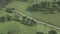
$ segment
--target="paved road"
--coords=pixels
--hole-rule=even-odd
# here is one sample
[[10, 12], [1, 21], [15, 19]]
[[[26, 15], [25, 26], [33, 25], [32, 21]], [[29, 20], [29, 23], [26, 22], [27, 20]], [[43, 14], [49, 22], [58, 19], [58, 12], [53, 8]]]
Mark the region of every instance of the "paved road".
[[26, 16], [28, 18], [32, 19], [37, 22], [37, 23], [46, 25], [52, 28], [59, 29], [60, 31], [60, 28], [50, 24], [43, 22], [37, 20], [24, 14], [20, 12], [15, 12], [18, 14], [22, 16]]

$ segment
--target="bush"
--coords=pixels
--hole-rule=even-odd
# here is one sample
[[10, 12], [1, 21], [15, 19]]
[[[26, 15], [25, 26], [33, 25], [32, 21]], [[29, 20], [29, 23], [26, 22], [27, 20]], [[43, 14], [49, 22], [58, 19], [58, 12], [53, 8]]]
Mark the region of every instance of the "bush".
[[35, 4], [33, 5], [28, 7], [27, 10], [28, 11], [32, 12], [39, 11], [40, 7], [39, 9], [39, 4]]
[[[38, 4], [33, 4], [33, 5], [28, 7], [27, 10], [27, 11], [34, 12], [40, 11], [44, 13], [45, 14], [55, 14], [55, 12], [54, 11], [58, 9], [55, 7], [58, 7], [53, 4], [54, 3], [46, 2], [42, 2]], [[52, 3], [52, 7], [51, 5]]]
[[44, 32], [38, 32], [35, 34], [44, 34]]
[[32, 21], [29, 17], [28, 19], [25, 15], [25, 17], [23, 17], [22, 24], [26, 25], [33, 26], [37, 25], [37, 22], [33, 20]]
[[0, 17], [0, 22], [5, 22], [5, 17]]
[[8, 15], [6, 17], [7, 22], [8, 21], [14, 20], [13, 19], [13, 17]]
[[14, 8], [7, 8], [6, 12], [10, 13], [14, 13], [14, 11], [12, 11], [16, 9]]
[[25, 2], [29, 0], [17, 0], [15, 1], [20, 1]]
[[9, 31], [8, 34], [13, 34], [13, 32]]
[[57, 34], [56, 30], [51, 30], [47, 32], [49, 33], [47, 34]]
[[13, 19], [16, 21], [21, 21], [19, 19], [19, 15], [15, 15]]

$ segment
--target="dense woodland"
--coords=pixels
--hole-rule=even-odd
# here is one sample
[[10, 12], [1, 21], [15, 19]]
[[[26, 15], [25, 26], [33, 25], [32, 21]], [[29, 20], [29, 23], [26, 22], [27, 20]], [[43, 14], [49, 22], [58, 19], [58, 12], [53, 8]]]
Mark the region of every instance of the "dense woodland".
[[39, 11], [47, 13], [55, 14], [54, 10], [55, 11], [60, 12], [60, 7], [59, 9], [60, 5], [60, 1], [56, 1], [56, 0], [53, 2], [44, 2], [36, 3], [32, 5], [27, 8], [27, 11], [34, 12]]

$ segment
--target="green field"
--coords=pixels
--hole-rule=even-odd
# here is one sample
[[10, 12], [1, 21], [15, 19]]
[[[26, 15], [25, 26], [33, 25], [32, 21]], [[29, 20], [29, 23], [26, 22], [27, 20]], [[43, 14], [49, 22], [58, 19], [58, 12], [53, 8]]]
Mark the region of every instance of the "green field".
[[[11, 21], [9, 22], [0, 23], [0, 33], [7, 34], [7, 32], [11, 31], [12, 32], [16, 34], [36, 34], [36, 32], [43, 32], [47, 34], [49, 33], [47, 32], [53, 28], [50, 28], [46, 26], [41, 24], [41, 25], [32, 26], [31, 28], [31, 26], [27, 26], [22, 24], [19, 23], [21, 22]], [[59, 34], [60, 31], [58, 30], [57, 29], [58, 34]]]
[[[16, 8], [16, 10], [28, 16], [30, 16], [39, 20], [44, 22], [52, 24], [56, 26], [60, 27], [60, 13], [52, 14], [43, 14], [43, 13], [39, 11], [36, 12], [32, 12], [26, 11], [27, 7], [30, 6], [35, 3], [36, 1], [32, 3], [29, 3], [32, 1], [24, 2], [19, 1], [15, 1], [11, 3], [6, 6], [7, 7], [12, 8]], [[36, 2], [38, 3], [39, 3], [43, 0], [39, 0], [39, 2]]]
[[[48, 34], [48, 31], [52, 30], [50, 29], [55, 29], [53, 28], [51, 28], [47, 26], [42, 24], [38, 24], [35, 26], [29, 26], [22, 24], [20, 23], [22, 22], [18, 22], [13, 20], [12, 21], [8, 21], [7, 23], [7, 21], [2, 23], [0, 21], [0, 33], [6, 34], [10, 31], [14, 33], [12, 34], [36, 34], [38, 32], [45, 32], [43, 33]], [[3, 10], [1, 11], [0, 12], [0, 17], [3, 16], [7, 15], [7, 14], [11, 16], [14, 16], [16, 14], [14, 13], [7, 13]], [[60, 34], [60, 30], [56, 30], [58, 34]], [[21, 19], [21, 16], [20, 17]]]
[[[51, 28], [47, 26], [42, 24], [38, 24], [34, 26], [28, 26], [28, 25], [21, 24], [21, 22], [18, 22], [13, 20], [8, 22], [7, 21], [2, 23], [0, 22], [0, 33], [3, 33], [3, 34], [8, 34], [9, 31], [13, 32], [13, 34], [36, 34], [37, 32], [44, 32], [45, 34], [48, 34], [48, 31], [50, 31], [51, 29], [54, 29], [54, 28]], [[31, 1], [28, 1], [28, 2], [15, 1], [10, 3], [11, 3], [6, 6], [6, 9], [8, 6], [9, 8], [15, 8], [16, 9], [16, 11], [22, 12], [21, 13], [25, 14], [25, 15], [33, 17], [34, 18], [38, 19], [39, 20], [44, 22], [46, 22], [57, 26], [60, 27], [60, 23], [59, 22], [60, 22], [60, 18], [59, 17], [60, 17], [60, 13], [57, 13], [57, 14], [43, 14], [42, 12], [29, 12], [29, 11], [26, 11], [27, 7], [30, 6], [33, 4], [36, 3], [36, 0], [34, 1], [34, 3], [30, 3]], [[1, 16], [10, 15], [10, 16], [14, 17], [14, 15], [17, 15], [15, 13], [7, 13], [5, 12], [5, 8], [3, 10], [0, 10], [0, 18]], [[60, 34], [60, 30], [58, 30], [56, 29], [57, 33]], [[22, 16], [20, 16], [20, 20], [22, 20]], [[39, 0], [38, 4], [40, 1], [42, 1], [42, 0]], [[53, 1], [53, 0], [49, 0], [49, 1]], [[45, 1], [45, 0], [44, 0]], [[47, 0], [48, 1], [48, 0]]]

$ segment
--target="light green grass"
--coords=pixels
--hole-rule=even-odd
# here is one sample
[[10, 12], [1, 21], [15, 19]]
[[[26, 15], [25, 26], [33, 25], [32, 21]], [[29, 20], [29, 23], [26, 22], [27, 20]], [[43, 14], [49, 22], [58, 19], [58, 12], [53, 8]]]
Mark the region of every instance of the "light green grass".
[[[40, 24], [41, 25], [37, 24], [36, 26], [29, 26], [21, 24], [21, 22], [12, 21], [8, 22], [0, 23], [0, 32], [4, 34], [7, 34], [8, 31], [11, 31], [16, 34], [18, 33], [19, 34], [36, 34], [36, 32], [43, 32], [47, 34], [49, 33], [47, 32], [53, 28], [50, 28], [50, 27]], [[60, 33], [60, 30], [57, 30], [58, 34]]]

